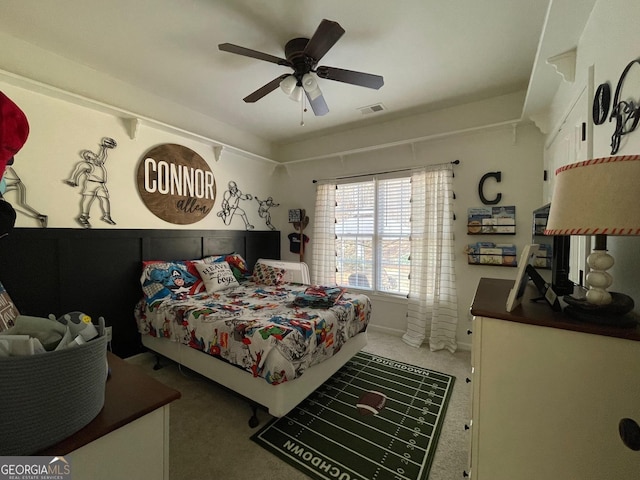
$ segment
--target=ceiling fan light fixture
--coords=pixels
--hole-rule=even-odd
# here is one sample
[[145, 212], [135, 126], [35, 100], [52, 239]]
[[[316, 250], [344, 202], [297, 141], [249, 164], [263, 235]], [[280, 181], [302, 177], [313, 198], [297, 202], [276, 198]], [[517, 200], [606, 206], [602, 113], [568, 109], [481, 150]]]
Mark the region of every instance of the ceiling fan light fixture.
[[280, 82], [280, 86], [283, 92], [292, 100], [297, 102], [301, 101], [303, 94], [303, 88], [299, 84], [297, 78], [293, 75], [289, 75]]
[[294, 75], [289, 75], [280, 82], [280, 86], [284, 93], [289, 96], [293, 93], [297, 85], [297, 80]]
[[[344, 83], [375, 89], [381, 88], [384, 84], [383, 76], [322, 65], [317, 66], [318, 62], [336, 43], [346, 31], [335, 21], [323, 19], [310, 39], [302, 36], [288, 41], [285, 46], [285, 58], [279, 57], [252, 49], [228, 43], [219, 44], [219, 50], [272, 63], [291, 68], [294, 73], [280, 75], [242, 99], [247, 103], [254, 103], [275, 90], [279, 85], [289, 98], [295, 101], [303, 101], [307, 98], [315, 116], [324, 116], [329, 110], [323, 95], [318, 85], [317, 77]], [[303, 102], [303, 112], [306, 107]]]
[[294, 101], [299, 102], [302, 100], [303, 96], [303, 89], [301, 86], [297, 86], [293, 89], [292, 93], [289, 96], [290, 99]]
[[307, 93], [311, 101], [315, 100], [318, 97], [322, 94], [319, 88], [318, 83], [315, 77], [308, 73], [302, 76], [302, 84], [304, 89]]

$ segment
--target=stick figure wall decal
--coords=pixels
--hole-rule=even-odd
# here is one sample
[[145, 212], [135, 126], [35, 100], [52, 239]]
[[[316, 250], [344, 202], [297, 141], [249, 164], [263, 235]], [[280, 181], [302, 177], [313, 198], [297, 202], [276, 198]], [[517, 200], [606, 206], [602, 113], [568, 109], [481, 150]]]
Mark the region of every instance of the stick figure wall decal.
[[239, 190], [235, 181], [230, 181], [228, 184], [228, 189], [224, 192], [221, 206], [222, 210], [217, 213], [218, 217], [222, 218], [225, 225], [229, 225], [236, 214], [240, 216], [244, 222], [246, 230], [253, 230], [254, 226], [250, 224], [245, 211], [238, 205], [240, 201], [252, 200], [253, 196], [250, 194], [244, 194]]
[[81, 186], [80, 214], [76, 219], [83, 228], [92, 228], [89, 220], [91, 207], [94, 201], [98, 199], [102, 215], [101, 220], [111, 225], [116, 225], [111, 217], [109, 193], [106, 186], [107, 178], [107, 171], [105, 165], [107, 157], [107, 150], [117, 147], [117, 142], [112, 138], [103, 136], [98, 153], [95, 153], [89, 150], [83, 150], [79, 153], [83, 161], [77, 163], [69, 179], [63, 181], [68, 185], [74, 187]]
[[26, 200], [26, 187], [21, 179], [11, 165], [13, 164], [13, 159], [11, 159], [0, 182], [0, 194], [4, 195], [5, 193], [16, 192], [16, 200], [14, 204], [16, 211], [39, 221], [41, 227], [47, 227], [48, 221], [48, 216], [42, 214], [29, 205]]
[[265, 219], [266, 224], [270, 230], [276, 230], [275, 226], [272, 225], [271, 220], [271, 215], [269, 211], [270, 207], [277, 207], [281, 204], [274, 203], [273, 198], [270, 196], [265, 200], [260, 201], [258, 197], [254, 197], [259, 204], [258, 213], [261, 218]]

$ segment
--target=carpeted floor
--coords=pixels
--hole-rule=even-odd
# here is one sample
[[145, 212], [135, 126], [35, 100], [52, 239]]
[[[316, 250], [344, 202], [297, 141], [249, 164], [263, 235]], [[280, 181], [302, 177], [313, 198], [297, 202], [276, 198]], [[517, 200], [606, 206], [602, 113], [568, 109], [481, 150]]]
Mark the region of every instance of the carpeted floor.
[[[223, 478], [227, 480], [242, 479], [263, 479], [302, 480], [308, 477], [250, 440], [251, 435], [257, 431], [247, 426], [251, 411], [247, 404], [236, 396], [189, 370], [168, 362], [163, 369], [156, 371], [152, 369], [156, 358], [151, 354], [143, 354], [129, 359], [130, 363], [139, 365], [146, 373], [182, 392], [182, 398], [171, 404], [170, 447], [170, 480], [197, 479], [202, 480]], [[461, 477], [467, 466], [469, 451], [469, 434], [463, 427], [470, 417], [470, 385], [464, 381], [469, 375], [470, 351], [459, 351], [454, 354], [444, 351], [432, 353], [425, 347], [415, 349], [404, 344], [400, 338], [375, 332], [369, 332], [369, 342], [364, 350], [379, 355], [403, 362], [447, 373], [457, 377], [431, 469], [429, 480], [448, 480]], [[262, 426], [273, 417], [262, 411], [258, 411]]]

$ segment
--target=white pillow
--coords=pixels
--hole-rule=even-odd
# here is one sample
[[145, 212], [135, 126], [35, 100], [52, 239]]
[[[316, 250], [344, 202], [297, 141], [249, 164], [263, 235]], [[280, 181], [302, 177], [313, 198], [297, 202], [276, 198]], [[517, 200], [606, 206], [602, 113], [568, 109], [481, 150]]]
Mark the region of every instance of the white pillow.
[[208, 293], [212, 293], [234, 286], [240, 286], [227, 262], [218, 262], [213, 264], [196, 263], [195, 265], [205, 285], [205, 287]]

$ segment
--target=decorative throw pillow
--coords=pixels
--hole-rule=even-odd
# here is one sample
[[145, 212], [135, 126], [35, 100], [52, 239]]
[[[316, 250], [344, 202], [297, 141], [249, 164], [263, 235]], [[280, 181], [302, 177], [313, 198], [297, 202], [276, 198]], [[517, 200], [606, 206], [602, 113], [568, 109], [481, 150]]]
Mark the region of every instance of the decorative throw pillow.
[[0, 285], [0, 304], [2, 308], [0, 312], [0, 332], [14, 326], [16, 317], [19, 315], [19, 311], [11, 299], [8, 293], [1, 282]]
[[204, 292], [205, 286], [196, 268], [196, 263], [192, 261], [179, 261], [175, 262], [157, 261], [143, 261], [143, 270], [140, 281], [144, 293], [148, 300], [156, 300], [168, 297], [180, 299], [189, 296]]
[[239, 285], [228, 263], [226, 262], [217, 262], [212, 264], [198, 263], [196, 267], [204, 283], [208, 293], [212, 293], [231, 287]]
[[212, 255], [204, 257], [200, 260], [196, 260], [195, 263], [201, 263], [210, 264], [221, 261], [224, 261], [224, 258], [229, 254], [223, 254], [219, 255]]
[[285, 269], [273, 267], [268, 265], [263, 264], [259, 262], [255, 264], [253, 274], [253, 280], [255, 283], [274, 286], [283, 283], [283, 278], [285, 273]]
[[215, 260], [215, 262], [227, 262], [233, 273], [237, 281], [240, 282], [248, 279], [251, 275], [246, 262], [244, 258], [239, 254], [234, 252], [230, 254], [226, 255]]

